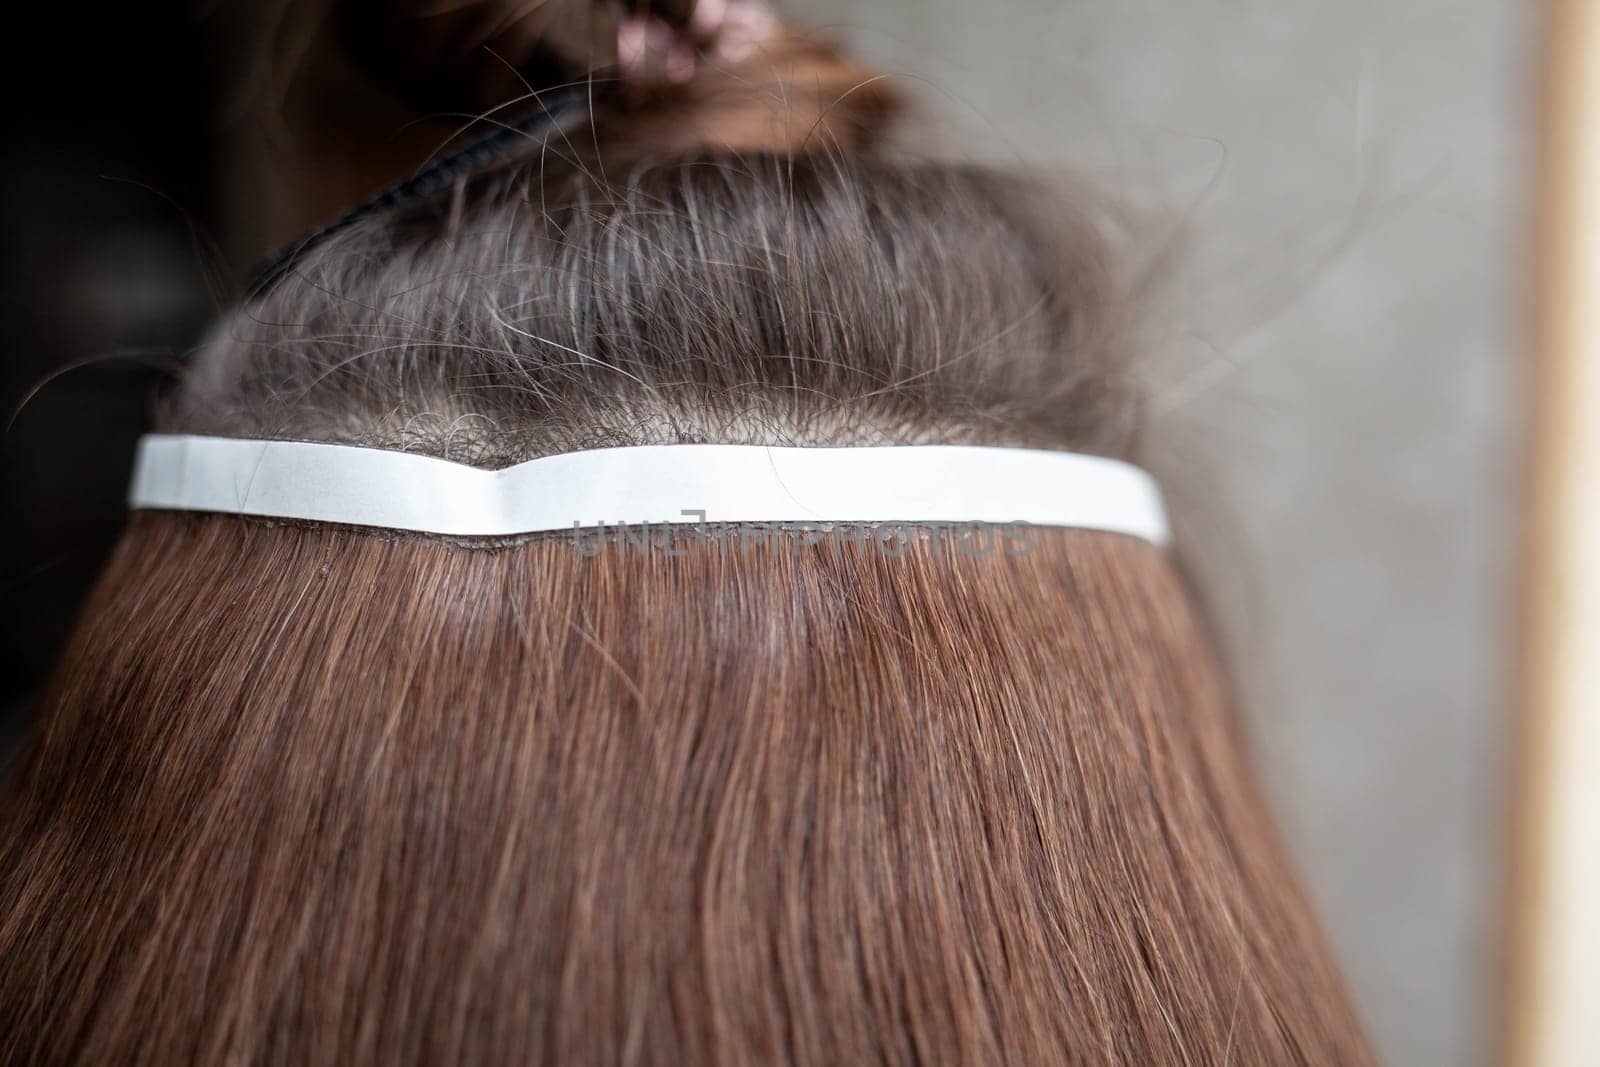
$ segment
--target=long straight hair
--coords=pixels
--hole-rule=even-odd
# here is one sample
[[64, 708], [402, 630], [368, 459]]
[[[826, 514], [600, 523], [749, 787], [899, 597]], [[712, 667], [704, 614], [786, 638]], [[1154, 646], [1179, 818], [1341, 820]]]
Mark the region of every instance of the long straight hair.
[[[486, 544], [227, 516], [149, 512], [132, 518], [62, 662], [0, 814], [0, 1060], [23, 1063], [1363, 1063], [1370, 1058], [1337, 973], [1258, 796], [1212, 646], [1167, 552], [1118, 534], [1036, 529], [980, 540], [943, 531], [763, 530], [603, 544], [550, 535]], [[819, 149], [733, 150], [700, 127], [693, 151], [665, 151], [649, 132], [726, 111], [737, 78], [718, 85], [714, 113], [696, 88], [595, 121], [595, 154], [548, 143], [458, 186], [444, 202], [393, 209], [342, 232], [218, 326], [162, 413], [164, 429], [402, 447], [491, 466], [593, 445], [710, 441], [791, 444], [986, 442], [1125, 453], [1138, 409], [1122, 370], [1123, 303], [1092, 225], [1013, 178], [898, 157], [836, 136]]]

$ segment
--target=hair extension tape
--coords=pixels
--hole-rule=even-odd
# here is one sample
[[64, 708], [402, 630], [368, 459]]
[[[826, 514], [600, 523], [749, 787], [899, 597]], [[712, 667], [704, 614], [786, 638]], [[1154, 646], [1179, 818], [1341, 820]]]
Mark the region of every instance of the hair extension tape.
[[622, 447], [552, 455], [494, 471], [411, 453], [335, 444], [175, 435], [148, 435], [139, 444], [130, 496], [132, 508], [201, 511], [358, 525], [454, 536], [503, 536], [613, 525], [752, 523], [836, 523], [1009, 524], [1080, 528], [1121, 533], [1165, 545], [1169, 529], [1160, 492], [1147, 472], [1123, 461], [1065, 452], [997, 447], [931, 445], [824, 448], [702, 444]]

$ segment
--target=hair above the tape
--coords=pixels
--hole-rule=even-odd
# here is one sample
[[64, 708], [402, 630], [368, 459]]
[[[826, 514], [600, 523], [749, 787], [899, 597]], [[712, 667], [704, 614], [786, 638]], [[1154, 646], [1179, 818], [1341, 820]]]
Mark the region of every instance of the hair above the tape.
[[[1260, 797], [1211, 640], [1168, 551], [1116, 533], [1037, 528], [986, 541], [929, 530], [895, 540], [782, 530], [599, 542], [552, 533], [489, 545], [240, 516], [141, 511], [131, 518], [48, 691], [0, 815], [0, 1061], [65, 1063], [1368, 1063], [1371, 1058], [1339, 976]], [[212, 330], [159, 413], [163, 432], [372, 445], [495, 468], [578, 449], [645, 444], [1011, 444], [1127, 457], [1139, 419], [1127, 366], [1127, 297], [1088, 204], [985, 169], [906, 158], [882, 146], [889, 96], [810, 140], [771, 120], [772, 98], [741, 110], [739, 86], [822, 85], [846, 68], [826, 45], [791, 42], [795, 66], [709, 71], [654, 98], [598, 104], [593, 128], [534, 144], [438, 198], [378, 212], [331, 236]]]
[[870, 444], [943, 443], [1020, 444], [1115, 453], [1126, 449], [1132, 420], [1122, 356], [1124, 304], [1101, 242], [1088, 222], [1022, 180], [967, 167], [820, 151], [799, 156], [714, 154], [636, 163], [607, 183], [586, 167], [560, 165], [542, 156], [482, 178], [451, 197], [365, 220], [314, 249], [266, 294], [223, 320], [204, 345], [162, 422], [166, 431], [335, 441], [405, 449], [494, 467], [593, 446], [682, 443]]

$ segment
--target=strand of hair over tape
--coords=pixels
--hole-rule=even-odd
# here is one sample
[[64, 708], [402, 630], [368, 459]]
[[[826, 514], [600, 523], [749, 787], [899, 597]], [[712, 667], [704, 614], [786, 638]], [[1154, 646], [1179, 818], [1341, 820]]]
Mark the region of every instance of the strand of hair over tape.
[[131, 507], [224, 513], [354, 525], [462, 537], [495, 537], [616, 525], [779, 523], [884, 524], [1006, 524], [1080, 528], [1120, 533], [1165, 545], [1169, 529], [1160, 492], [1147, 472], [1122, 461], [1067, 452], [975, 446], [910, 446], [807, 448], [730, 445], [675, 445], [624, 447], [553, 455], [494, 471], [416, 454], [345, 445], [155, 434], [140, 441], [130, 496]]

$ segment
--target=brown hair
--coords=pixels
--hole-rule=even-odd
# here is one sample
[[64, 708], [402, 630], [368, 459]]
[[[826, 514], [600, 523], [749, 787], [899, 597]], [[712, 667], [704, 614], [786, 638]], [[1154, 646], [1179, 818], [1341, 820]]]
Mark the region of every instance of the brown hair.
[[[1366, 1062], [1365, 1042], [1255, 790], [1216, 661], [1167, 552], [1120, 535], [1037, 529], [980, 549], [948, 532], [762, 531], [582, 550], [563, 535], [488, 545], [242, 518], [150, 512], [134, 516], [68, 650], [0, 819], [0, 1056], [10, 1062], [557, 1063]], [[437, 202], [389, 212], [340, 234], [217, 328], [163, 414], [167, 430], [373, 443], [492, 466], [575, 448], [654, 442], [889, 443], [966, 440], [1125, 452], [1135, 409], [1121, 375], [1121, 302], [1094, 230], [1011, 179], [822, 140], [803, 151], [642, 153], [636, 102], [590, 153], [546, 143]]]

